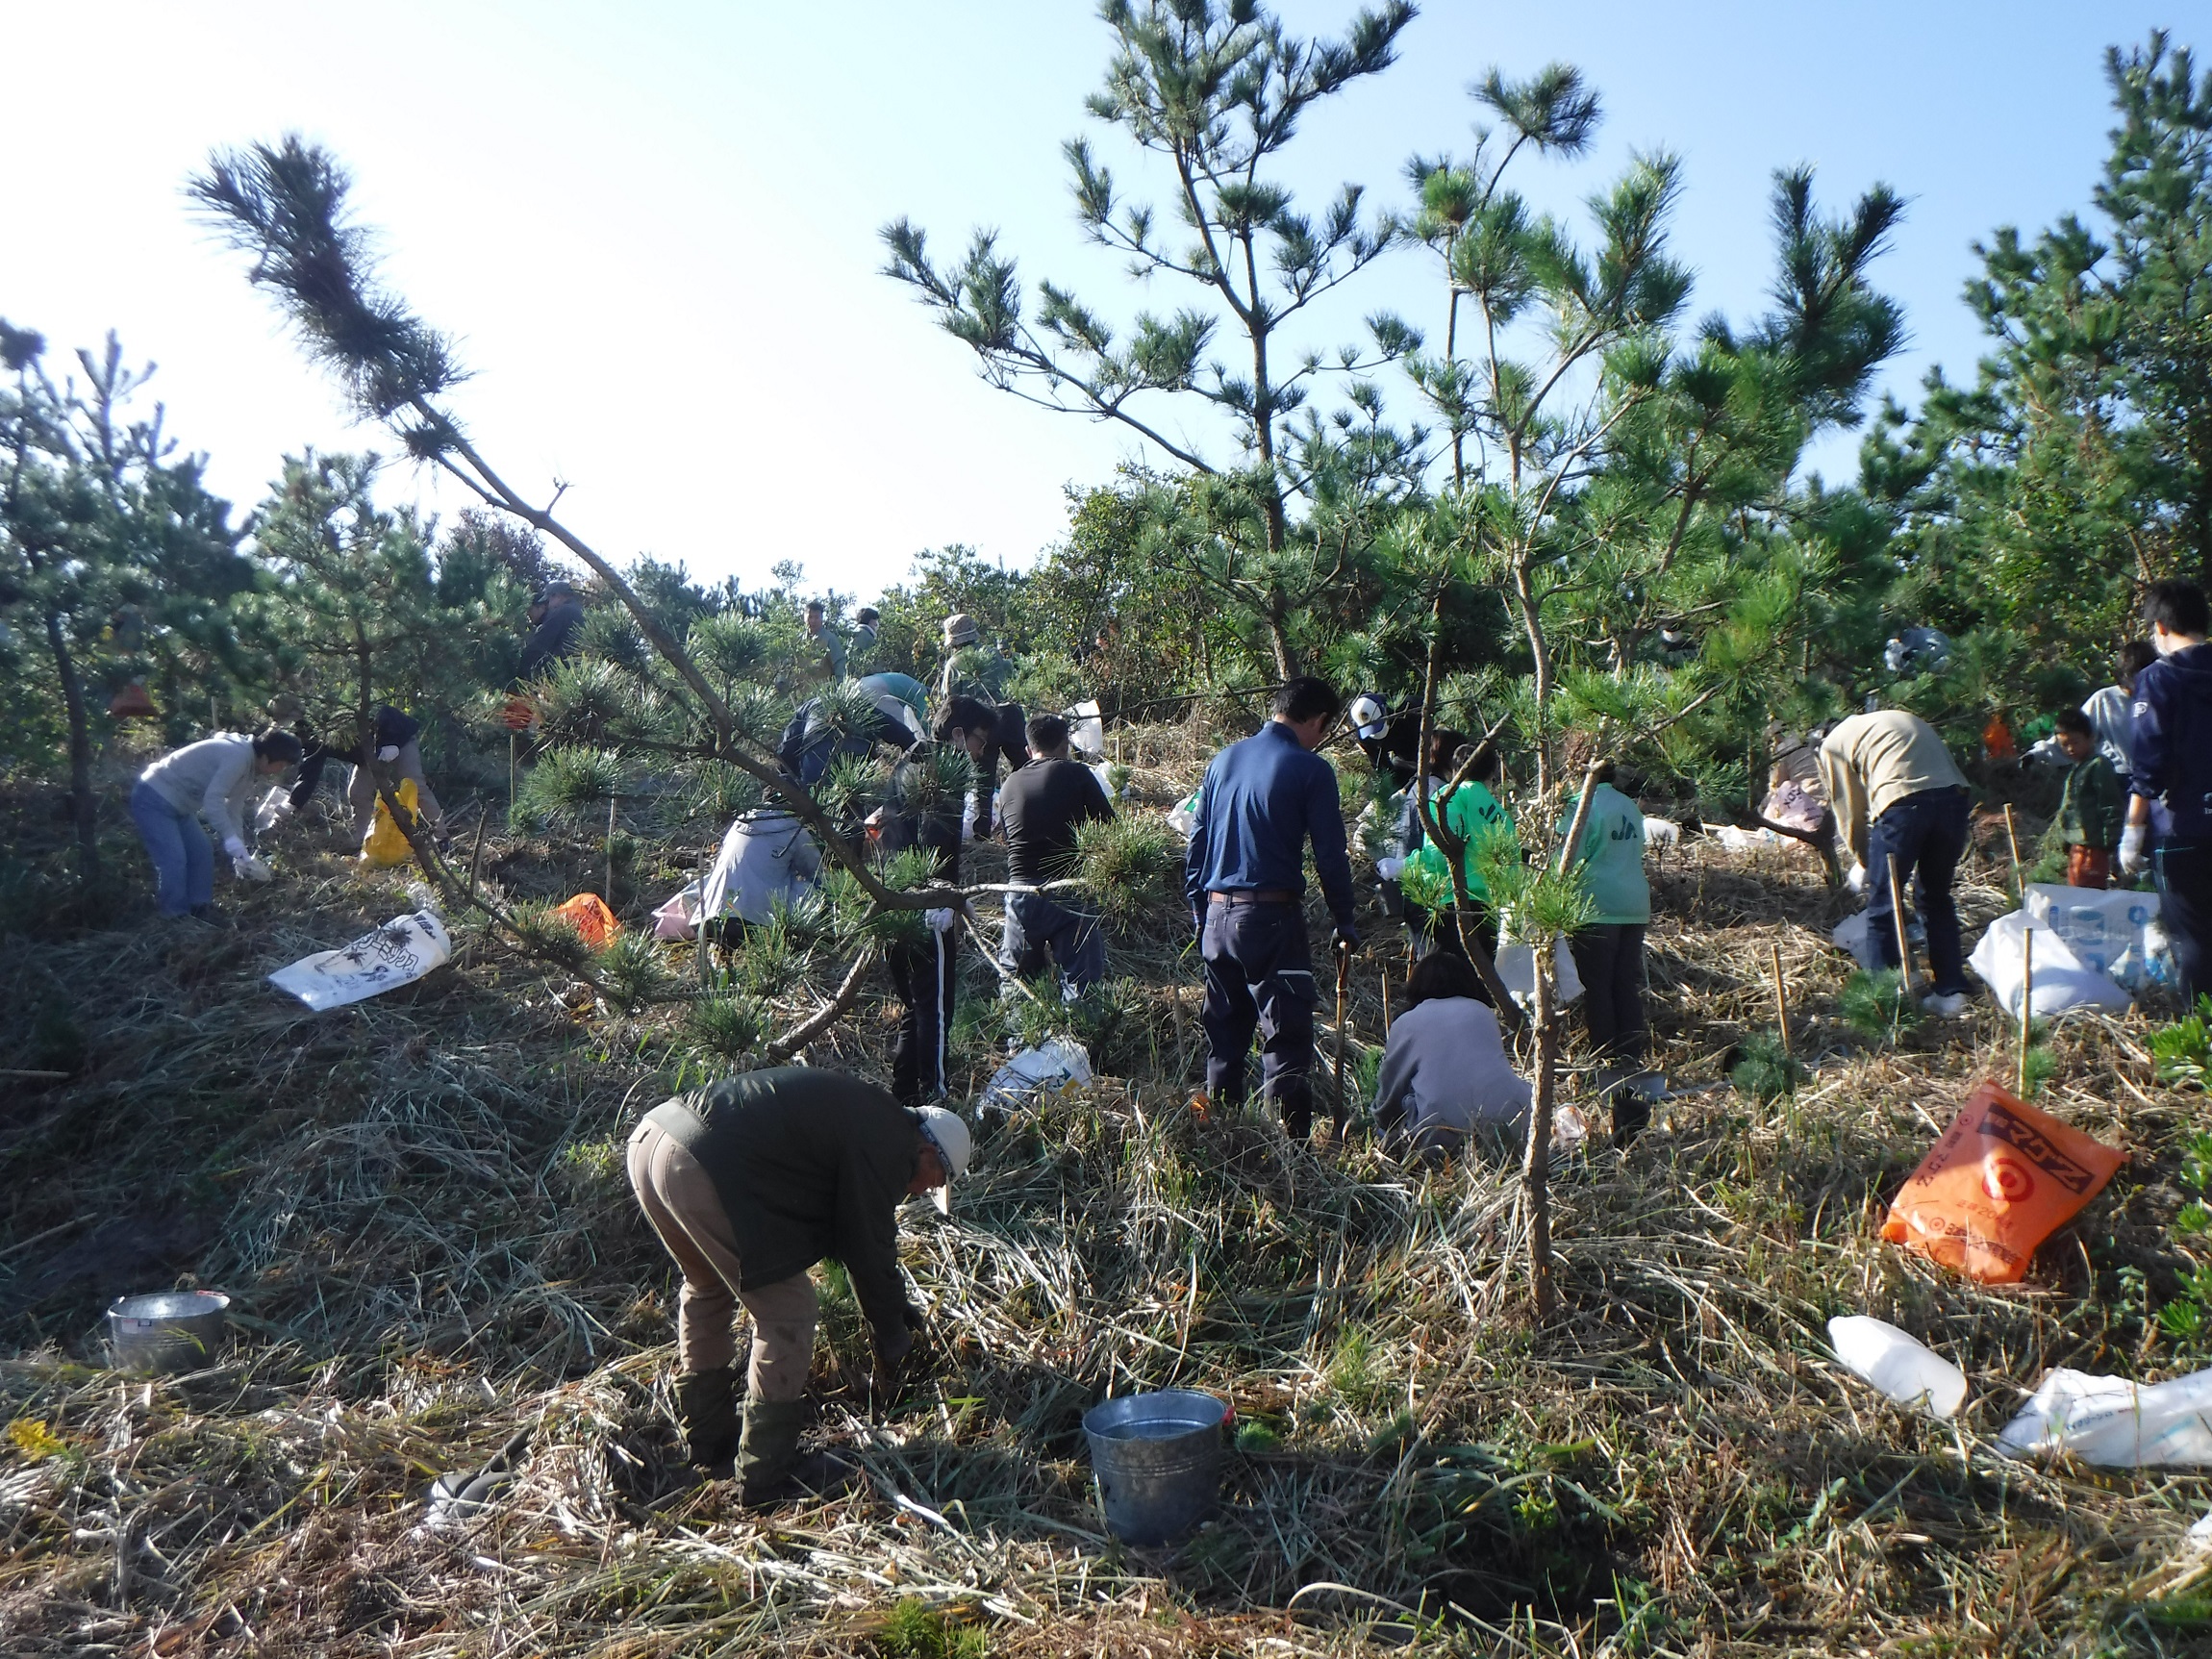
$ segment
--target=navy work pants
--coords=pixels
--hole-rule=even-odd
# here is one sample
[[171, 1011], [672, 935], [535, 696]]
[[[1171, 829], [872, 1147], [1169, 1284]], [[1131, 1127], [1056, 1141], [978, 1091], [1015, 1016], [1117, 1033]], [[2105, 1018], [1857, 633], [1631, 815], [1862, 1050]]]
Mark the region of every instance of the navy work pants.
[[2184, 1011], [2194, 1011], [2198, 996], [2212, 993], [2212, 843], [2202, 840], [2161, 839], [2154, 849], [2154, 877], [2160, 896], [2160, 919], [2172, 946]]
[[1223, 904], [1208, 902], [1202, 934], [1205, 995], [1202, 1021], [1208, 1039], [1207, 1086], [1211, 1099], [1229, 1106], [1245, 1099], [1247, 1056], [1256, 1031], [1261, 1039], [1263, 1097], [1275, 1103], [1288, 1133], [1298, 1140], [1310, 1135], [1312, 1116], [1310, 1075], [1319, 998], [1303, 914], [1295, 902]]
[[1915, 792], [1897, 802], [1873, 822], [1869, 832], [1866, 867], [1870, 900], [1867, 917], [1883, 962], [1892, 968], [1899, 966], [1897, 925], [1893, 917], [1889, 868], [1894, 860], [1901, 888], [1908, 876], [1915, 882], [1913, 893], [1925, 926], [1932, 989], [1938, 995], [1967, 991], [1959, 918], [1951, 889], [1956, 869], [1968, 844], [1969, 800], [1964, 788], [1951, 787]]
[[1087, 991], [1106, 976], [1106, 957], [1102, 932], [1095, 917], [1063, 907], [1043, 893], [1008, 893], [999, 958], [1004, 969], [1021, 978], [1031, 978], [1043, 970], [1047, 955], [1078, 994]]
[[913, 1108], [944, 1095], [954, 1010], [957, 959], [953, 934], [929, 930], [921, 942], [897, 942], [886, 953], [895, 992], [903, 1004], [892, 1058], [892, 1093], [899, 1103]]

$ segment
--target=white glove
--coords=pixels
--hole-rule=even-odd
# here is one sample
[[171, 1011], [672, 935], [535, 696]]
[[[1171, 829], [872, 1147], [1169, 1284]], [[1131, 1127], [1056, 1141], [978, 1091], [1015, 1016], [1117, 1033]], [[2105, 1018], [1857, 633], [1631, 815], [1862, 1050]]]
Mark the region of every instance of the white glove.
[[2130, 877], [2139, 876], [2148, 867], [2147, 824], [2132, 823], [2125, 826], [2120, 846], [2119, 861], [2122, 873]]
[[241, 837], [230, 836], [223, 841], [223, 850], [225, 855], [233, 861], [234, 865], [249, 857], [249, 849]]
[[1855, 894], [1862, 893], [1866, 891], [1868, 880], [1867, 872], [1863, 865], [1854, 862], [1846, 878], [1847, 889]]
[[954, 925], [955, 913], [949, 907], [925, 911], [925, 918], [932, 929], [939, 934], [948, 933]]
[[1395, 881], [1398, 879], [1404, 867], [1405, 859], [1386, 856], [1377, 860], [1375, 867], [1379, 878], [1385, 881]]
[[386, 745], [377, 750], [376, 757], [379, 762], [389, 764], [396, 761], [399, 755], [399, 747], [395, 745]]
[[235, 871], [239, 878], [265, 884], [273, 879], [273, 869], [266, 862], [258, 856], [249, 856], [233, 860]]

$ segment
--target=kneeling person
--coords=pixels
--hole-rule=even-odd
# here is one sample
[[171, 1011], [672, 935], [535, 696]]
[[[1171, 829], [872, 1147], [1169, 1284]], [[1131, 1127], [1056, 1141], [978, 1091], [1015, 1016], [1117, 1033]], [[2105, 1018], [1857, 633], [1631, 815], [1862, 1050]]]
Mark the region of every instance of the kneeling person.
[[[830, 1256], [842, 1262], [872, 1331], [880, 1382], [892, 1388], [922, 1319], [905, 1298], [897, 1264], [897, 1208], [906, 1197], [935, 1191], [940, 1211], [948, 1209], [949, 1184], [968, 1165], [971, 1141], [960, 1118], [938, 1107], [901, 1108], [887, 1091], [853, 1075], [795, 1066], [744, 1073], [662, 1103], [647, 1114], [629, 1141], [626, 1168], [641, 1209], [681, 1270], [676, 1393], [691, 1463], [722, 1472], [734, 1457], [742, 1503], [761, 1506], [798, 1496], [824, 1482], [828, 1459], [800, 1460], [797, 1449], [817, 1320], [817, 1296], [807, 1269]], [[742, 1302], [754, 1326], [742, 1431], [735, 1398], [733, 1318]]]
[[[1077, 827], [1084, 822], [1111, 818], [1113, 809], [1092, 769], [1068, 758], [1068, 723], [1062, 716], [1045, 715], [1028, 719], [1025, 736], [1035, 759], [1016, 771], [1000, 792], [998, 807], [1008, 847], [1010, 882], [1038, 887], [1075, 874]], [[1026, 978], [1042, 970], [1047, 951], [1068, 986], [1080, 994], [1105, 976], [1105, 949], [1097, 917], [1068, 907], [1044, 892], [1008, 893], [999, 960], [1007, 971]]]

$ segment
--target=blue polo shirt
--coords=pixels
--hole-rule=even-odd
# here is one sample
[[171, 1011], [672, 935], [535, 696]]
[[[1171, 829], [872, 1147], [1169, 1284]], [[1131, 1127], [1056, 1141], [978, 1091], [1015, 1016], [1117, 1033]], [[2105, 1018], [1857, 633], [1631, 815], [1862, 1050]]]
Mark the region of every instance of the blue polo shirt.
[[1205, 773], [1186, 862], [1186, 892], [1194, 915], [1202, 917], [1208, 892], [1269, 891], [1305, 892], [1303, 846], [1310, 838], [1315, 867], [1332, 916], [1347, 930], [1353, 926], [1354, 897], [1335, 770], [1323, 758], [1304, 748], [1285, 723], [1271, 719], [1261, 733], [1227, 747], [1215, 757]]

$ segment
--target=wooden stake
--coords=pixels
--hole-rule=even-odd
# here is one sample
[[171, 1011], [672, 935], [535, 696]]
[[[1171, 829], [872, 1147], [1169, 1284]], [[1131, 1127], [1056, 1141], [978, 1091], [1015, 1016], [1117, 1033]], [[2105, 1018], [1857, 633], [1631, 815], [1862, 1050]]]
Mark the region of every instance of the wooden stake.
[[1785, 1057], [1791, 1053], [1793, 1043], [1786, 998], [1784, 978], [1778, 943], [1770, 941], [1770, 956], [1773, 978], [1773, 993], [1781, 1045]]
[[2028, 1054], [2032, 1039], [2032, 944], [2034, 930], [2030, 927], [2023, 933], [2023, 977], [2019, 1041], [2019, 1051], [2016, 1094], [2024, 1102], [2027, 1093]]
[[1391, 977], [1387, 965], [1380, 975], [1383, 1030], [1386, 1036], [1392, 1022], [1391, 1004]]
[[708, 870], [707, 856], [702, 849], [698, 866], [698, 897], [696, 940], [697, 980], [702, 991], [709, 990], [711, 983], [708, 927], [708, 918], [704, 911], [705, 880]]
[[515, 732], [510, 729], [510, 781], [509, 803], [509, 823], [512, 824], [516, 793], [517, 751], [517, 738]]
[[475, 896], [485, 830], [489, 819], [489, 809], [487, 804], [480, 812], [470, 864], [467, 890], [468, 896], [472, 901]]
[[2013, 869], [2016, 902], [2024, 903], [2024, 887], [2013, 802], [2007, 802], [2003, 809]]
[[614, 849], [613, 842], [616, 827], [617, 797], [612, 794], [610, 798], [605, 846], [606, 873], [606, 887], [604, 896], [611, 910], [614, 892]]
[[1909, 999], [1912, 986], [1912, 968], [1910, 944], [1903, 913], [1901, 889], [1897, 859], [1893, 856], [1886, 861], [1886, 872], [1893, 901], [1893, 922], [1899, 953], [1900, 996]]

